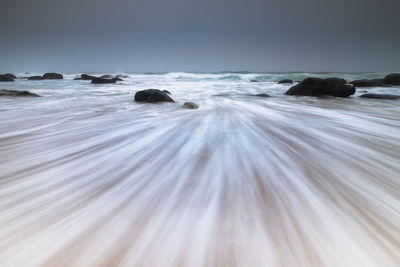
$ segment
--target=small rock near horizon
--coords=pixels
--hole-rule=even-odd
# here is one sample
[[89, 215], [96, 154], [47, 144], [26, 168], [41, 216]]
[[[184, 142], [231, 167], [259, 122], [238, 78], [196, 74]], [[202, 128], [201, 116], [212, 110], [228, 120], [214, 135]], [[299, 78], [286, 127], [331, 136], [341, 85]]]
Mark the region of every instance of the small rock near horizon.
[[279, 81], [278, 80], [278, 84], [292, 84], [293, 82], [293, 80], [289, 79], [284, 79]]
[[58, 73], [46, 73], [43, 75], [43, 79], [51, 79], [49, 80], [56, 79], [63, 79], [63, 75]]

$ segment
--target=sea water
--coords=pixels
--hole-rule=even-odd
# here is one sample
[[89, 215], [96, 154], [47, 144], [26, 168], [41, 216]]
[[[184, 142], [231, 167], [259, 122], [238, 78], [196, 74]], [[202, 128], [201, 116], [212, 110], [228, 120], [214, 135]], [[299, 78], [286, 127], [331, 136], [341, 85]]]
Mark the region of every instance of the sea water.
[[[0, 89], [26, 90], [43, 96], [39, 98], [0, 98], [0, 266], [175, 266], [284, 267], [361, 266], [387, 267], [400, 265], [400, 101], [358, 98], [363, 92], [400, 94], [400, 87], [358, 88], [356, 94], [348, 98], [285, 96], [284, 92], [292, 85], [277, 84], [278, 79], [289, 78], [297, 81], [309, 77], [341, 77], [348, 80], [383, 77], [381, 73], [276, 73], [223, 72], [219, 73], [127, 73], [128, 77], [115, 84], [93, 85], [88, 81], [72, 80], [79, 74], [66, 74], [64, 80], [29, 81], [23, 78], [11, 83], [2, 83]], [[135, 91], [153, 88], [170, 91], [175, 103], [147, 104], [133, 102]], [[189, 101], [199, 104], [198, 110], [181, 109], [182, 104]], [[261, 93], [271, 95], [267, 98], [254, 96]]]

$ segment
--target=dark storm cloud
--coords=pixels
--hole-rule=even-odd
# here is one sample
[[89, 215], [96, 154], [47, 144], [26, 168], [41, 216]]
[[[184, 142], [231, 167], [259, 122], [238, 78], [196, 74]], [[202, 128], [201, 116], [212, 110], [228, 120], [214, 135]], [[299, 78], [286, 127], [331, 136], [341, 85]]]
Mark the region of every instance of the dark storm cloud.
[[312, 0], [301, 1], [285, 0], [262, 1], [256, 0], [201, 0], [141, 0], [137, 1], [119, 0], [109, 1], [99, 0], [67, 1], [45, 0], [27, 1], [3, 1], [0, 12], [0, 22], [3, 27], [0, 47], [1, 71], [42, 71], [49, 70], [72, 71], [96, 70], [103, 71], [121, 70], [132, 71], [206, 71], [231, 70], [285, 71], [298, 70], [323, 71], [327, 70], [350, 71], [387, 71], [400, 69], [400, 38], [399, 33], [400, 19], [397, 13], [400, 7], [399, 1], [381, 0], [328, 1]]

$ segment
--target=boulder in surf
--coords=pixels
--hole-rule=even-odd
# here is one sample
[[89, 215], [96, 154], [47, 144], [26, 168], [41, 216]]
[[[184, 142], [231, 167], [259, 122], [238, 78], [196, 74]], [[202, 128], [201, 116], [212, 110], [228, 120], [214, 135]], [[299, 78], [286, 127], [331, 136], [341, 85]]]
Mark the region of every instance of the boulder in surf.
[[136, 92], [134, 99], [137, 102], [146, 102], [150, 103], [163, 102], [174, 102], [174, 100], [166, 93], [161, 90], [157, 89], [145, 89], [147, 90], [143, 90]]
[[47, 79], [51, 80], [58, 79], [63, 79], [63, 75], [58, 73], [46, 73], [43, 75], [43, 79]]
[[102, 78], [95, 78], [93, 79], [92, 79], [91, 83], [94, 84], [106, 84], [117, 83], [115, 82], [119, 79], [117, 78], [108, 79]]
[[355, 86], [347, 84], [346, 80], [338, 78], [324, 78], [326, 79], [318, 78], [312, 78], [310, 77], [305, 79], [298, 84], [290, 88], [285, 94], [287, 95], [310, 96], [325, 96], [323, 95], [338, 97], [347, 97], [355, 93]]
[[74, 78], [74, 80], [92, 80], [96, 78], [98, 78], [98, 77], [86, 74], [81, 74], [81, 76], [77, 78]]
[[396, 100], [400, 99], [400, 95], [383, 94], [379, 94], [370, 93], [368, 94], [364, 94], [359, 96], [362, 98], [370, 98], [374, 99], [391, 100]]
[[185, 102], [182, 106], [182, 108], [187, 109], [198, 109], [199, 107], [198, 105], [192, 102]]
[[279, 81], [278, 80], [278, 84], [292, 84], [293, 82], [293, 80], [289, 79], [284, 79]]
[[13, 79], [17, 79], [17, 78], [14, 74], [9, 73], [5, 74], [3, 74]]
[[400, 73], [394, 73], [390, 74], [384, 77], [383, 81], [387, 84], [394, 85], [400, 85]]
[[0, 82], [7, 82], [14, 81], [14, 78], [11, 77], [6, 74], [2, 75], [0, 75]]
[[39, 95], [32, 93], [28, 91], [24, 91], [10, 90], [0, 90], [0, 97], [40, 97]]
[[28, 80], [44, 80], [43, 76], [30, 76], [32, 77], [28, 77]]
[[379, 87], [388, 86], [384, 81], [383, 79], [360, 79], [362, 80], [357, 80], [349, 82], [349, 84], [351, 84], [355, 86], [356, 87]]

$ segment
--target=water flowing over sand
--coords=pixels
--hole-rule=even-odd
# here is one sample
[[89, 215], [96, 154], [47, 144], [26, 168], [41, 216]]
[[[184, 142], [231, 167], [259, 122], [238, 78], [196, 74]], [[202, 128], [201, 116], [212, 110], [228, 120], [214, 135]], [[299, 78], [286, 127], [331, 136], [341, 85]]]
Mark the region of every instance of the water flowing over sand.
[[[278, 74], [224, 73], [216, 74], [171, 73], [167, 74], [134, 74], [115, 85], [92, 85], [87, 81], [72, 81], [72, 74], [61, 81], [19, 81], [0, 85], [5, 89], [24, 89], [44, 96], [40, 98], [0, 98], [0, 266], [121, 266], [200, 267], [204, 266], [255, 267], [332, 267], [344, 266], [383, 267], [400, 266], [400, 102], [358, 98], [359, 92], [347, 99], [283, 96], [290, 85], [282, 85], [272, 82], [281, 78], [300, 79], [311, 74]], [[157, 88], [170, 90], [176, 103], [156, 104], [140, 104], [132, 102], [135, 91], [146, 88]], [[376, 74], [320, 74], [319, 76], [340, 76], [349, 80], [380, 75]], [[400, 93], [400, 87], [359, 89], [371, 92]], [[193, 101], [201, 107], [197, 110], [186, 110], [179, 107], [186, 101]], [[270, 98], [253, 97], [247, 94], [270, 93]], [[259, 79], [260, 83], [250, 83], [250, 79]]]

